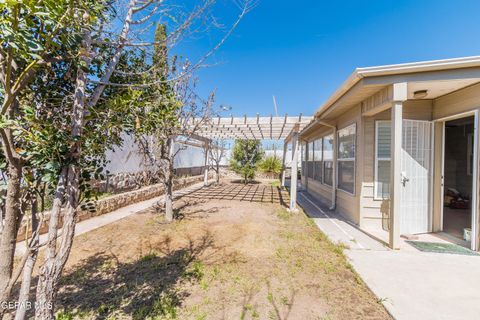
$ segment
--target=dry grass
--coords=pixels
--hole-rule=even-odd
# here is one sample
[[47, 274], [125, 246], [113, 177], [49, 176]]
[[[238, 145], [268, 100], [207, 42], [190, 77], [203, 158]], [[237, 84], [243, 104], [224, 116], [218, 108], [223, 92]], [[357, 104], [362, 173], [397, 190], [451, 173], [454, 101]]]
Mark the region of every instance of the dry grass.
[[113, 224], [78, 237], [66, 270], [58, 297], [58, 306], [64, 310], [58, 316], [62, 319], [80, 318], [91, 319], [320, 319], [389, 319], [382, 306], [351, 269], [342, 252], [343, 248], [330, 243], [303, 213], [291, 215], [279, 203], [270, 203], [230, 200], [204, 200], [191, 196], [177, 201], [177, 214], [183, 219], [166, 225], [154, 210], [142, 212]]

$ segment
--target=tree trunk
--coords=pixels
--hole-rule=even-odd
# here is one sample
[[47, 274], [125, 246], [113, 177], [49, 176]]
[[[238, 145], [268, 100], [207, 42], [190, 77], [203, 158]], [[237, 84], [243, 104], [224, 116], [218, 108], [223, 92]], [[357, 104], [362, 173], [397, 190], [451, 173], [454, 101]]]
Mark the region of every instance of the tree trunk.
[[219, 184], [220, 180], [220, 170], [218, 162], [216, 165], [216, 183]]
[[168, 177], [166, 182], [165, 183], [165, 217], [168, 222], [172, 222], [174, 218], [173, 215], [173, 185], [172, 180], [174, 180], [170, 177]]
[[49, 267], [44, 274], [43, 269], [37, 287], [37, 294], [35, 314], [36, 319], [54, 319], [54, 304], [57, 291], [56, 288], [64, 267], [68, 259], [73, 243], [77, 214], [78, 201], [80, 193], [79, 184], [80, 177], [79, 172], [79, 168], [75, 166], [71, 166], [68, 171], [69, 172], [67, 180], [69, 181], [66, 192], [68, 198], [63, 219], [63, 223], [59, 249], [54, 258], [46, 264]]
[[168, 166], [165, 171], [164, 177], [165, 195], [165, 216], [166, 220], [170, 222], [174, 220], [173, 211], [173, 177], [174, 167], [173, 163], [174, 159], [174, 138], [171, 137], [166, 140], [167, 155], [167, 159], [164, 159], [167, 166]]
[[[11, 293], [11, 285], [15, 251], [17, 234], [21, 218], [21, 187], [22, 165], [19, 163], [9, 163], [7, 175], [8, 176], [7, 187], [7, 192], [5, 206], [5, 212], [4, 225], [1, 236], [0, 241], [0, 302], [9, 300]], [[0, 319], [6, 311], [4, 308], [3, 303], [0, 306]]]
[[34, 196], [31, 202], [32, 208], [32, 238], [30, 244], [31, 251], [30, 252], [24, 267], [23, 272], [21, 286], [18, 299], [19, 306], [15, 314], [15, 320], [24, 320], [28, 309], [28, 305], [30, 301], [30, 291], [33, 269], [35, 265], [37, 259], [38, 253], [39, 237], [40, 225], [38, 219], [38, 206], [36, 196]]
[[55, 267], [55, 261], [57, 244], [58, 228], [63, 199], [65, 194], [65, 186], [67, 178], [67, 168], [62, 169], [62, 170], [55, 194], [52, 209], [50, 212], [48, 236], [47, 245], [45, 255], [45, 261], [40, 270], [37, 286], [36, 297], [36, 301], [37, 305], [35, 309], [35, 319], [53, 319], [53, 305], [48, 305], [48, 301], [51, 301], [53, 294]]
[[[41, 269], [37, 286], [36, 299], [35, 318], [45, 320], [54, 319], [54, 304], [57, 290], [55, 290], [62, 272], [69, 255], [73, 241], [75, 229], [78, 201], [80, 193], [79, 185], [80, 177], [80, 170], [79, 163], [81, 156], [81, 139], [84, 123], [86, 99], [87, 75], [82, 67], [78, 67], [75, 90], [75, 97], [73, 105], [72, 124], [72, 130], [71, 137], [74, 142], [70, 151], [73, 164], [68, 167], [63, 169], [60, 179], [65, 178], [65, 181], [60, 180], [59, 187], [66, 186], [65, 193], [67, 196], [67, 200], [63, 222], [60, 246], [58, 252], [56, 252], [56, 245], [59, 211], [56, 211], [56, 217], [51, 216], [56, 220], [50, 221], [49, 230], [49, 237], [45, 262]], [[91, 49], [91, 35], [88, 28], [84, 28], [83, 33], [83, 41], [82, 45], [84, 49], [80, 58], [84, 66], [89, 66], [91, 61], [90, 53]], [[63, 199], [62, 192], [58, 192], [56, 198], [58, 210]]]

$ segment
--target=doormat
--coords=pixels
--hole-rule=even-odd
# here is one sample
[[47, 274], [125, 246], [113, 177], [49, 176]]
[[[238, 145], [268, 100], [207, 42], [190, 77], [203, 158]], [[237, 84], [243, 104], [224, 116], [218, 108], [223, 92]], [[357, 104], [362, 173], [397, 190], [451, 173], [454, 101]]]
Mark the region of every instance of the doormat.
[[455, 244], [447, 243], [424, 242], [420, 241], [405, 241], [417, 249], [423, 252], [445, 253], [446, 254], [455, 254], [475, 256], [480, 256], [477, 252], [471, 250]]

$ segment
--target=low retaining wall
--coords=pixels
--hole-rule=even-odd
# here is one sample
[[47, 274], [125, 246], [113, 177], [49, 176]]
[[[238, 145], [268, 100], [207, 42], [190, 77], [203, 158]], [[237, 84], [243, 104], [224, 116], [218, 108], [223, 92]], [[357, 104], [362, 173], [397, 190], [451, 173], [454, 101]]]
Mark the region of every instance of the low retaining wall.
[[[164, 189], [163, 184], [156, 184], [135, 190], [119, 194], [114, 195], [95, 201], [95, 210], [79, 210], [77, 217], [77, 222], [83, 221], [93, 217], [102, 215], [116, 210], [126, 206], [151, 199], [160, 196], [164, 194]], [[195, 176], [182, 178], [178, 178], [174, 180], [174, 190], [178, 190], [203, 181], [204, 177], [203, 175], [199, 176]], [[25, 239], [26, 234], [30, 224], [28, 220], [24, 219], [18, 233], [17, 241], [21, 241]], [[40, 233], [43, 234], [48, 231], [48, 226], [49, 212], [44, 212], [45, 220], [40, 229]], [[60, 227], [62, 224], [62, 217], [60, 217]], [[28, 235], [31, 236], [31, 230], [28, 230]], [[209, 178], [213, 177], [209, 173]]]

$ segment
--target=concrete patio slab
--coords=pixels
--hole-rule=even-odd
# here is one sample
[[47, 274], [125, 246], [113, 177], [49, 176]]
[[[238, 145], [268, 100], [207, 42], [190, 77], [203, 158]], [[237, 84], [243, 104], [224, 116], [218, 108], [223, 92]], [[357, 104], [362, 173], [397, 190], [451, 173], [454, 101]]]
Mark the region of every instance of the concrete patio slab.
[[339, 215], [329, 211], [314, 198], [302, 191], [298, 198], [298, 203], [315, 222], [318, 227], [334, 242], [346, 244], [345, 254], [356, 271], [395, 319], [404, 320], [415, 320], [478, 319], [480, 314], [480, 256], [468, 256], [462, 255], [420, 252], [405, 242], [401, 250], [395, 251], [389, 249], [379, 242], [370, 237]]
[[480, 286], [480, 257], [446, 254], [416, 252], [410, 251], [364, 251], [346, 250], [346, 254], [354, 268], [391, 314], [397, 319], [430, 319], [434, 320], [445, 319], [478, 319], [480, 314], [479, 290]]

